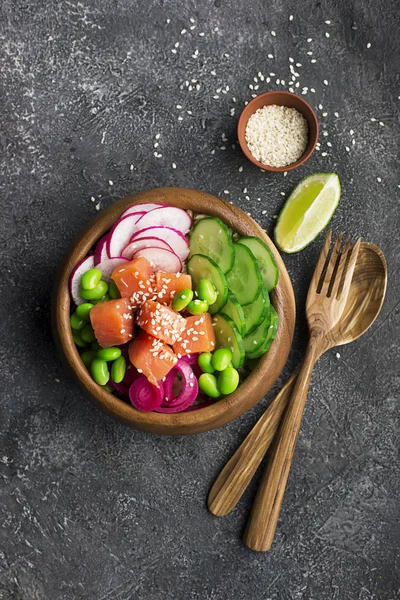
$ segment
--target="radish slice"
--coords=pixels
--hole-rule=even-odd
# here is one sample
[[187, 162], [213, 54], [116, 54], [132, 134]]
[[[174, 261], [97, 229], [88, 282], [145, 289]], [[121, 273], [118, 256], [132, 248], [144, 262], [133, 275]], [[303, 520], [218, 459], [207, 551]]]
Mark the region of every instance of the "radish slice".
[[142, 375], [132, 383], [129, 389], [129, 399], [134, 407], [141, 411], [149, 412], [159, 407], [163, 399], [164, 391], [162, 381], [158, 382], [159, 388], [158, 388], [150, 383], [145, 376]]
[[130, 207], [125, 211], [122, 214], [120, 218], [121, 219], [133, 213], [140, 212], [146, 213], [157, 208], [167, 206], [166, 204], [158, 203], [144, 203], [140, 204], [137, 204]]
[[[158, 412], [171, 413], [180, 412], [191, 406], [196, 399], [199, 391], [198, 382], [189, 363], [185, 360], [180, 359], [169, 373], [166, 378], [164, 385], [164, 398], [161, 405], [155, 410]], [[173, 394], [173, 383], [178, 372], [183, 377], [183, 385], [181, 393], [175, 398]]]
[[141, 256], [147, 259], [151, 265], [156, 271], [179, 272], [182, 270], [182, 264], [178, 256], [173, 251], [154, 247], [150, 247], [140, 250], [133, 255], [132, 259]]
[[90, 255], [81, 260], [72, 272], [69, 281], [69, 288], [70, 294], [73, 300], [77, 306], [87, 301], [83, 299], [79, 295], [80, 283], [83, 274], [88, 270], [94, 267], [94, 259], [93, 255]]
[[96, 266], [102, 273], [102, 279], [108, 283], [110, 281], [113, 270], [124, 263], [130, 262], [127, 258], [123, 257], [115, 257], [113, 258], [106, 259], [96, 265]]
[[156, 226], [143, 229], [134, 234], [130, 241], [132, 242], [147, 237], [154, 237], [164, 241], [169, 245], [178, 256], [182, 262], [185, 262], [189, 254], [189, 240], [182, 232], [170, 227]]
[[94, 253], [94, 264], [96, 265], [104, 260], [109, 258], [109, 256], [107, 250], [107, 242], [109, 235], [110, 234], [106, 234], [99, 240], [95, 248]]
[[117, 221], [111, 230], [107, 242], [107, 251], [110, 258], [121, 256], [122, 251], [128, 244], [134, 232], [138, 230], [136, 223], [144, 215], [141, 211], [140, 213], [133, 213]]
[[136, 241], [129, 243], [127, 247], [123, 251], [121, 256], [131, 259], [134, 253], [138, 251], [149, 247], [167, 249], [165, 250], [173, 251], [170, 245], [166, 242], [160, 239], [153, 237], [149, 237], [145, 238], [141, 238]]
[[151, 226], [157, 226], [172, 227], [186, 234], [191, 228], [192, 224], [192, 219], [186, 211], [182, 209], [170, 206], [163, 206], [165, 207], [160, 207], [149, 212], [142, 216], [137, 223], [137, 229], [144, 229]]

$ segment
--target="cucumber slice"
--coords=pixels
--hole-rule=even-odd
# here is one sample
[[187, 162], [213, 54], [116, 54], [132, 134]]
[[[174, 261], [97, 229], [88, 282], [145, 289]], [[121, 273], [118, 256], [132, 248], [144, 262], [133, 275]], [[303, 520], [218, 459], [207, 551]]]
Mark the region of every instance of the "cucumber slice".
[[242, 337], [246, 334], [246, 329], [244, 309], [240, 304], [232, 292], [228, 290], [228, 299], [223, 309], [224, 314], [231, 318], [235, 324]]
[[188, 273], [192, 276], [193, 286], [196, 289], [201, 279], [208, 279], [215, 286], [218, 296], [216, 302], [209, 306], [209, 312], [212, 314], [219, 312], [226, 303], [228, 295], [228, 287], [225, 276], [219, 266], [209, 257], [199, 254], [194, 254], [187, 262]]
[[194, 227], [190, 235], [190, 256], [197, 254], [201, 254], [209, 257], [226, 273], [232, 268], [234, 260], [234, 248], [229, 229], [220, 219], [208, 217], [198, 221]]
[[238, 243], [243, 244], [250, 249], [256, 259], [261, 272], [261, 275], [268, 292], [275, 288], [278, 282], [279, 273], [278, 272], [278, 268], [275, 262], [273, 254], [266, 244], [260, 239], [256, 237], [244, 237], [238, 240]]
[[264, 285], [261, 289], [255, 300], [250, 304], [243, 306], [243, 311], [245, 319], [245, 336], [251, 333], [265, 320], [270, 320], [270, 302], [269, 295]]
[[233, 266], [226, 277], [229, 288], [235, 295], [237, 299], [242, 306], [251, 303], [258, 295], [262, 282], [261, 274], [255, 258], [251, 251], [244, 244], [235, 243], [235, 258]]
[[[265, 338], [261, 338], [261, 344], [259, 345], [254, 344], [254, 339], [250, 341], [254, 348], [249, 347], [249, 350], [246, 350], [246, 358], [253, 359], [258, 358], [267, 352], [276, 336], [278, 325], [278, 315], [276, 311], [271, 304], [271, 318], [269, 326], [266, 332]], [[248, 337], [251, 339], [255, 332]], [[246, 339], [244, 337], [244, 345]]]
[[232, 319], [223, 313], [214, 316], [213, 323], [216, 339], [216, 349], [221, 348], [227, 348], [231, 350], [232, 354], [232, 366], [237, 369], [241, 367], [244, 361], [245, 353], [242, 337]]

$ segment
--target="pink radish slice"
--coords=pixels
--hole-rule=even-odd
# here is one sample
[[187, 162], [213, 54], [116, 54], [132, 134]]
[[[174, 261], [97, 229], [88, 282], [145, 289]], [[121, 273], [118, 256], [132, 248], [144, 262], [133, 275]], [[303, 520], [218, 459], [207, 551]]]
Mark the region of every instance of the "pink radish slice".
[[[196, 399], [199, 391], [198, 382], [191, 367], [187, 361], [180, 359], [173, 369], [167, 375], [164, 385], [164, 397], [161, 405], [155, 410], [158, 412], [171, 413], [180, 412], [191, 406]], [[183, 383], [182, 390], [178, 396], [174, 398], [173, 391], [173, 386], [174, 380], [178, 372], [179, 372], [183, 379]]]
[[132, 236], [138, 229], [136, 222], [143, 216], [143, 213], [132, 213], [116, 222], [110, 232], [107, 242], [107, 251], [110, 258], [121, 256], [122, 251], [128, 244]]
[[99, 240], [95, 248], [94, 253], [94, 264], [96, 265], [104, 260], [109, 258], [109, 256], [107, 250], [107, 242], [109, 234], [106, 234]]
[[186, 234], [191, 228], [192, 224], [192, 219], [186, 211], [182, 209], [170, 206], [163, 206], [165, 207], [160, 207], [149, 212], [142, 216], [137, 223], [137, 229], [143, 229], [152, 226], [157, 226], [172, 227]]
[[134, 253], [138, 251], [149, 247], [167, 249], [165, 250], [173, 251], [170, 245], [166, 242], [162, 240], [158, 239], [154, 237], [150, 237], [146, 238], [140, 238], [139, 240], [129, 243], [127, 247], [123, 251], [121, 256], [131, 259]]
[[135, 253], [132, 258], [133, 259], [139, 256], [146, 258], [156, 271], [179, 272], [182, 270], [182, 264], [178, 256], [172, 251], [154, 247], [149, 247]]
[[129, 398], [133, 406], [139, 410], [149, 412], [159, 407], [163, 399], [164, 393], [162, 381], [158, 382], [160, 388], [158, 388], [150, 383], [145, 376], [142, 375], [132, 383], [129, 389]]
[[164, 241], [169, 245], [178, 256], [182, 262], [185, 262], [188, 257], [190, 248], [189, 247], [189, 240], [183, 233], [174, 228], [159, 226], [143, 229], [135, 233], [131, 239], [131, 242], [147, 237], [154, 237]]
[[90, 255], [81, 260], [72, 272], [69, 281], [69, 288], [70, 294], [73, 300], [77, 306], [87, 301], [83, 299], [79, 295], [80, 283], [83, 274], [88, 270], [94, 267], [94, 259], [93, 255]]
[[130, 207], [121, 215], [120, 219], [133, 213], [140, 212], [146, 213], [157, 208], [163, 207], [168, 205], [166, 205], [161, 203], [144, 203], [140, 204], [137, 204]]
[[130, 261], [124, 257], [115, 257], [113, 258], [106, 259], [96, 265], [96, 266], [102, 273], [102, 279], [108, 283], [110, 281], [112, 272], [114, 271], [114, 269], [120, 266], [124, 263], [128, 263]]

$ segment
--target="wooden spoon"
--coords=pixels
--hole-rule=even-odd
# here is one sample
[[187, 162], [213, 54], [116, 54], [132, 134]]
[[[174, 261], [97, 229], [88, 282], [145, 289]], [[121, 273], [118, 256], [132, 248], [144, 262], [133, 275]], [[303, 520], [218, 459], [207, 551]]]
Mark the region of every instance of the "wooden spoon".
[[[277, 430], [283, 413], [291, 396], [298, 371], [298, 369], [291, 377], [260, 418], [220, 473], [210, 491], [208, 498], [208, 508], [215, 516], [223, 516], [231, 512], [241, 497], [261, 462]], [[373, 244], [362, 241], [360, 248], [352, 280], [349, 294], [341, 320], [325, 337], [325, 350], [352, 342], [365, 333], [377, 318], [384, 302], [387, 283], [387, 269], [385, 257], [381, 249]]]

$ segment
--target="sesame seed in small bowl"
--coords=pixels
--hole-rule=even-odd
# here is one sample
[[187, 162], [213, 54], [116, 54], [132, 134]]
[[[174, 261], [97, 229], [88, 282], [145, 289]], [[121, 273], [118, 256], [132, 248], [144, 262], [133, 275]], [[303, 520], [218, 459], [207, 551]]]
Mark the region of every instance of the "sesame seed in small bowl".
[[240, 116], [238, 124], [238, 139], [242, 150], [248, 159], [259, 168], [273, 172], [282, 172], [294, 169], [300, 166], [309, 159], [315, 148], [318, 138], [318, 120], [311, 106], [302, 98], [289, 92], [281, 91], [273, 91], [259, 95], [246, 105]]

